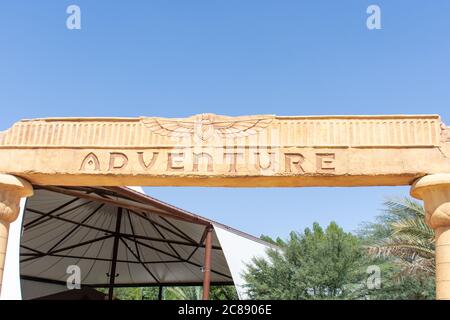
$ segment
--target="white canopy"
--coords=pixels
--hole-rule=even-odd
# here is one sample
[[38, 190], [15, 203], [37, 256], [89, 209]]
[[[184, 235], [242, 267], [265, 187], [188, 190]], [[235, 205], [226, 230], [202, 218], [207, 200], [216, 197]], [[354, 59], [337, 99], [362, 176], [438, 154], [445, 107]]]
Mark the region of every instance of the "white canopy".
[[[99, 187], [95, 188], [67, 187], [36, 187], [35, 194], [26, 203], [23, 219], [23, 234], [20, 243], [20, 276], [22, 280], [22, 298], [34, 298], [67, 289], [65, 285], [68, 277], [67, 268], [71, 265], [77, 265], [81, 270], [81, 285], [94, 287], [201, 285], [203, 280], [203, 271], [206, 230], [213, 226], [211, 284], [236, 284], [240, 298], [245, 298], [242, 275], [246, 263], [250, 262], [253, 256], [264, 256], [266, 250], [270, 245], [256, 238], [218, 223], [167, 204], [132, 189], [123, 187]], [[8, 265], [18, 267], [18, 241], [10, 241], [6, 263], [5, 274], [14, 272]], [[13, 291], [14, 282], [5, 282], [1, 298], [19, 298], [4, 292]], [[10, 254], [16, 251], [16, 259]], [[115, 275], [110, 274], [115, 268]]]

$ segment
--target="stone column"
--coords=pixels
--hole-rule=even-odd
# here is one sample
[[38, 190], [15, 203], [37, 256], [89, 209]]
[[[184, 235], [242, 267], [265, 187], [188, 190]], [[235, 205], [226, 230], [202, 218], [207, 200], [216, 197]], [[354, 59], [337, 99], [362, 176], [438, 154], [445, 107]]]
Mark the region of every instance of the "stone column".
[[0, 174], [0, 292], [1, 292], [3, 273], [7, 246], [9, 227], [10, 223], [16, 219], [19, 213], [20, 208], [19, 204], [22, 197], [27, 197], [33, 195], [33, 189], [30, 183], [24, 180], [11, 175], [4, 174]]
[[450, 300], [450, 174], [432, 174], [419, 179], [414, 183], [411, 189], [411, 195], [416, 198], [423, 200], [426, 213], [426, 223], [435, 230], [436, 264], [436, 298], [440, 300]]

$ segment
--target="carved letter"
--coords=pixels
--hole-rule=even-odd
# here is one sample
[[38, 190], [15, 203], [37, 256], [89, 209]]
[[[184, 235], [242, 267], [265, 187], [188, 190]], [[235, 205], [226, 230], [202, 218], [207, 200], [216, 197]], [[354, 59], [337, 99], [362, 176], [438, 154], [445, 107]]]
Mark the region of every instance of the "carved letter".
[[292, 173], [292, 163], [297, 173], [304, 173], [304, 168], [303, 170], [302, 164], [304, 161], [304, 157], [302, 154], [298, 153], [285, 153], [285, 171], [290, 173], [291, 171]]
[[81, 164], [80, 169], [82, 171], [86, 170], [87, 171], [99, 171], [100, 169], [100, 164], [98, 158], [95, 154], [91, 152], [85, 157]]
[[[110, 153], [109, 170], [110, 171], [117, 169], [121, 169], [125, 167], [128, 163], [128, 158], [124, 153], [120, 153], [112, 152]], [[117, 159], [122, 162], [120, 163], [116, 164], [116, 159]]]
[[266, 170], [270, 169], [273, 165], [275, 161], [275, 153], [271, 152], [263, 152], [262, 155], [264, 159], [265, 160], [268, 156], [269, 158], [267, 162], [268, 162], [266, 166], [263, 166], [261, 163], [261, 155], [260, 151], [255, 153], [256, 157], [256, 161], [255, 165], [256, 169], [261, 170]]
[[[184, 153], [173, 153], [169, 152], [168, 155], [167, 171], [183, 171], [184, 169], [184, 163], [183, 165], [184, 157]], [[175, 157], [177, 156], [181, 158], [182, 159], [176, 159]]]
[[224, 160], [230, 163], [229, 172], [232, 173], [236, 173], [237, 171], [237, 161], [238, 157], [241, 157], [242, 159], [243, 153], [233, 152], [231, 153], [224, 153]]
[[206, 157], [207, 161], [207, 171], [209, 172], [213, 171], [213, 159], [211, 155], [203, 152], [203, 153], [196, 154], [198, 153], [194, 153], [193, 171], [196, 172], [198, 171], [198, 167], [200, 158]]
[[138, 159], [141, 166], [144, 170], [146, 170], [151, 169], [155, 162], [157, 158], [159, 153], [154, 151], [151, 159], [148, 164], [145, 163], [144, 156], [144, 152], [138, 152]]
[[333, 153], [317, 153], [316, 156], [316, 167], [318, 172], [334, 172], [335, 170], [335, 154]]

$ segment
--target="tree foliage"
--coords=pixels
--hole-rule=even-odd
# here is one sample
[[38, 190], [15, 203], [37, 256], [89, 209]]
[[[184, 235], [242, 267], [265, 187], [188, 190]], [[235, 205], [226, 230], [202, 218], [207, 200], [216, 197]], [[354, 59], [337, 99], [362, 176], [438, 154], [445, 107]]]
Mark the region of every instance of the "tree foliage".
[[359, 232], [364, 246], [372, 257], [372, 263], [380, 266], [382, 270], [382, 280], [380, 290], [369, 291], [369, 298], [374, 299], [433, 299], [435, 295], [435, 285], [434, 281], [435, 263], [434, 255], [435, 251], [433, 230], [425, 224], [425, 215], [424, 208], [417, 202], [409, 198], [387, 200], [384, 204], [384, 210], [376, 219], [375, 223], [366, 223]]
[[[114, 299], [123, 300], [157, 300], [159, 293], [159, 287], [137, 287], [133, 288], [125, 287], [123, 288], [114, 288]], [[162, 300], [202, 300], [202, 287], [198, 286], [184, 286], [182, 287], [164, 287], [162, 293]], [[210, 300], [235, 300], [239, 298], [233, 285], [224, 285], [222, 286], [211, 286], [210, 291]], [[102, 288], [97, 288], [97, 290], [106, 294], [108, 293], [108, 289]]]
[[[434, 273], [435, 267], [434, 231], [424, 223], [425, 213], [423, 207], [417, 202], [409, 198], [385, 201], [383, 213], [377, 217], [375, 222], [363, 224], [357, 235], [345, 232], [334, 221], [324, 231], [316, 222], [311, 229], [307, 228], [302, 232], [291, 232], [287, 240], [262, 236], [261, 239], [279, 246], [278, 250], [272, 249], [268, 251], [268, 259], [253, 259], [244, 276], [248, 284], [247, 288], [250, 298], [257, 299], [433, 299], [435, 295]], [[201, 287], [175, 287], [164, 289], [163, 299], [175, 300], [200, 300], [202, 293]], [[116, 288], [114, 294], [119, 299], [158, 299], [158, 288]], [[238, 298], [234, 286], [212, 286], [210, 297], [214, 300], [229, 300]], [[368, 278], [367, 267], [377, 265], [380, 270], [380, 286], [376, 288], [368, 288], [367, 283]]]
[[[113, 295], [114, 299], [123, 300], [154, 300], [158, 299], [159, 288], [155, 287], [119, 287], [114, 289]], [[108, 294], [108, 288], [97, 288], [97, 290], [103, 293]]]
[[280, 246], [280, 250], [268, 250], [268, 260], [260, 258], [253, 259], [253, 263], [249, 265], [245, 277], [249, 296], [254, 299], [337, 299], [358, 298], [361, 294], [362, 280], [366, 277], [364, 265], [364, 253], [360, 246], [358, 238], [350, 233], [346, 233], [333, 221], [324, 231], [316, 222], [312, 229], [306, 228], [303, 233], [291, 232], [288, 241], [266, 239]]
[[[172, 287], [166, 289], [164, 295], [164, 299], [171, 300], [202, 300], [202, 288], [198, 286], [192, 287]], [[211, 286], [210, 291], [210, 300], [234, 300], [238, 299], [237, 293], [234, 286], [230, 285], [225, 285], [223, 286]]]

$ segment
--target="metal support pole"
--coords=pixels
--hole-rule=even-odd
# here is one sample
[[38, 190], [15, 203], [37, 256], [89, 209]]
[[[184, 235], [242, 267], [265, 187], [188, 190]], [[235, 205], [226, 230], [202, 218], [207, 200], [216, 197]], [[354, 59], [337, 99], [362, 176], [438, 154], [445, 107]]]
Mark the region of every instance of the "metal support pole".
[[163, 298], [163, 286], [159, 286], [158, 299], [158, 300], [162, 300]]
[[211, 262], [212, 240], [212, 233], [213, 229], [211, 225], [209, 228], [208, 226], [207, 234], [205, 240], [205, 251], [204, 262], [203, 273], [204, 271], [203, 278], [203, 300], [209, 300], [210, 291], [211, 275]]
[[120, 206], [118, 209], [116, 222], [115, 235], [113, 247], [112, 258], [111, 267], [109, 277], [109, 283], [108, 300], [112, 300], [113, 296], [114, 286], [116, 274], [117, 256], [118, 252], [120, 228], [121, 228], [122, 213], [122, 209]]

